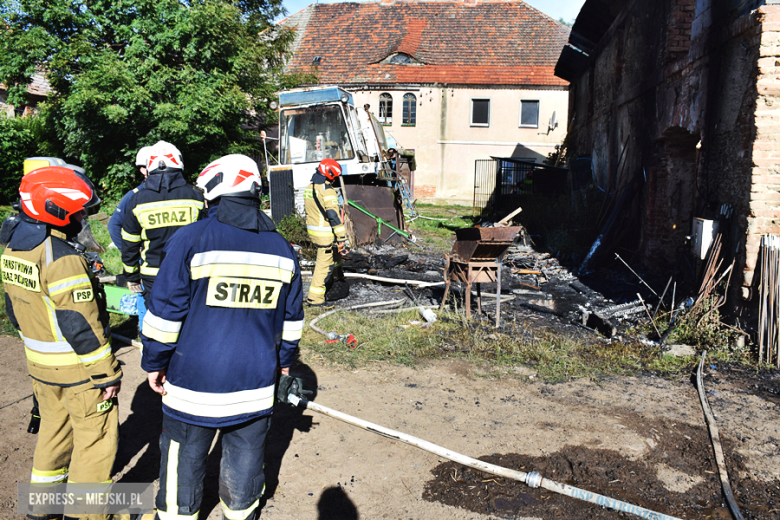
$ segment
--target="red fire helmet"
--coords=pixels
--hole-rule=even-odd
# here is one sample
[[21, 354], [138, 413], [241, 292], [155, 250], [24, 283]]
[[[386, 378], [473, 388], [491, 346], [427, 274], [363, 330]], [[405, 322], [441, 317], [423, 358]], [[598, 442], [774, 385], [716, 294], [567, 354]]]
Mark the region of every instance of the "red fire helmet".
[[318, 167], [318, 171], [328, 179], [332, 181], [342, 173], [342, 169], [338, 162], [333, 159], [328, 158], [321, 161]]
[[69, 168], [58, 166], [49, 166], [32, 171], [23, 177], [19, 190], [23, 211], [30, 217], [36, 220], [59, 227], [69, 225], [71, 215], [99, 204], [100, 200], [91, 181], [84, 175]]

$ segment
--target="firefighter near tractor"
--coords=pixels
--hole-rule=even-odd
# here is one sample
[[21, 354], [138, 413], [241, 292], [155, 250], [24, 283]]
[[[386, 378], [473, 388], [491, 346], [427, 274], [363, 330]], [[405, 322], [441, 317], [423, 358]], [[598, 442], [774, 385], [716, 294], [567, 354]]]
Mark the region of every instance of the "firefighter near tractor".
[[[287, 91], [279, 93], [279, 102], [270, 104], [279, 114], [277, 158], [266, 151], [271, 212], [274, 221], [279, 222], [285, 217], [296, 214], [305, 215], [304, 193], [319, 163], [324, 159], [334, 159], [341, 167], [341, 175], [334, 187], [339, 188], [340, 205], [343, 210], [349, 244], [353, 246], [379, 242], [399, 242], [403, 239], [414, 240], [404, 229], [404, 203], [412, 207], [406, 182], [391, 166], [386, 137], [382, 125], [370, 111], [368, 105], [356, 107], [352, 94], [338, 87], [317, 87]], [[263, 134], [264, 145], [268, 138]]]

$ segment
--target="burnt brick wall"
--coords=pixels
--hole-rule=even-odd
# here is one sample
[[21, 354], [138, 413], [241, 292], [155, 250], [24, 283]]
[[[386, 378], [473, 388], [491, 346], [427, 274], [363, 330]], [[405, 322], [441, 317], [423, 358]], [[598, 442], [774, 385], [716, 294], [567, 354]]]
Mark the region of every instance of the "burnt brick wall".
[[673, 4], [668, 23], [665, 58], [669, 60], [675, 60], [681, 58], [689, 52], [691, 45], [692, 24], [694, 19], [695, 9], [695, 0], [676, 0]]
[[716, 0], [659, 0], [652, 2], [628, 2], [592, 53], [589, 67], [570, 86], [570, 114], [577, 114], [569, 129], [570, 148], [575, 156], [589, 156], [594, 164], [594, 178], [603, 189], [612, 184], [617, 190], [633, 181], [641, 186], [628, 221], [637, 222], [630, 236], [636, 237], [637, 258], [646, 266], [668, 274], [686, 248], [693, 217], [715, 218], [722, 204], [735, 208], [725, 247], [727, 264], [735, 259], [735, 272], [744, 274], [732, 280], [732, 296], [739, 292], [740, 284], [751, 285], [760, 234], [780, 229], [780, 90], [780, 6], [757, 6], [757, 1], [723, 2]]

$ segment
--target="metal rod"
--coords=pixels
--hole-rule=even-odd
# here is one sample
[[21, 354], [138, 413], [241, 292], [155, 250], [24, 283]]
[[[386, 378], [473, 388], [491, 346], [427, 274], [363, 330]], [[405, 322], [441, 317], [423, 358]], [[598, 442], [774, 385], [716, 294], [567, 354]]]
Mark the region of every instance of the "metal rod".
[[658, 296], [657, 292], [652, 289], [629, 265], [616, 253], [615, 256], [639, 279], [641, 283], [645, 285], [655, 296]]
[[662, 304], [669, 287], [671, 284], [673, 277], [674, 276], [670, 276], [670, 278], [665, 287], [659, 300], [659, 302], [653, 314], [654, 319], [656, 315]]
[[501, 255], [495, 259], [497, 266], [497, 272], [496, 309], [496, 328], [498, 328], [500, 324], [501, 308], [501, 289], [502, 259]]
[[650, 319], [653, 326], [660, 340], [661, 336], [662, 337], [657, 327], [653, 318], [650, 313], [641, 296], [638, 292], [637, 295], [644, 308], [645, 311]]

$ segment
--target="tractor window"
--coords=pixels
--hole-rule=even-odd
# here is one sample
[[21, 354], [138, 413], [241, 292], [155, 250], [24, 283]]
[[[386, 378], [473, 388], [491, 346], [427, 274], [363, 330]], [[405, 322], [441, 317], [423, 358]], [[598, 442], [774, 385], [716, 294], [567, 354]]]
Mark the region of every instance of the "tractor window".
[[281, 163], [290, 164], [317, 162], [325, 158], [330, 158], [338, 160], [346, 160], [354, 158], [354, 153], [341, 107], [337, 105], [326, 105], [294, 109], [282, 110], [280, 117], [280, 147]]

